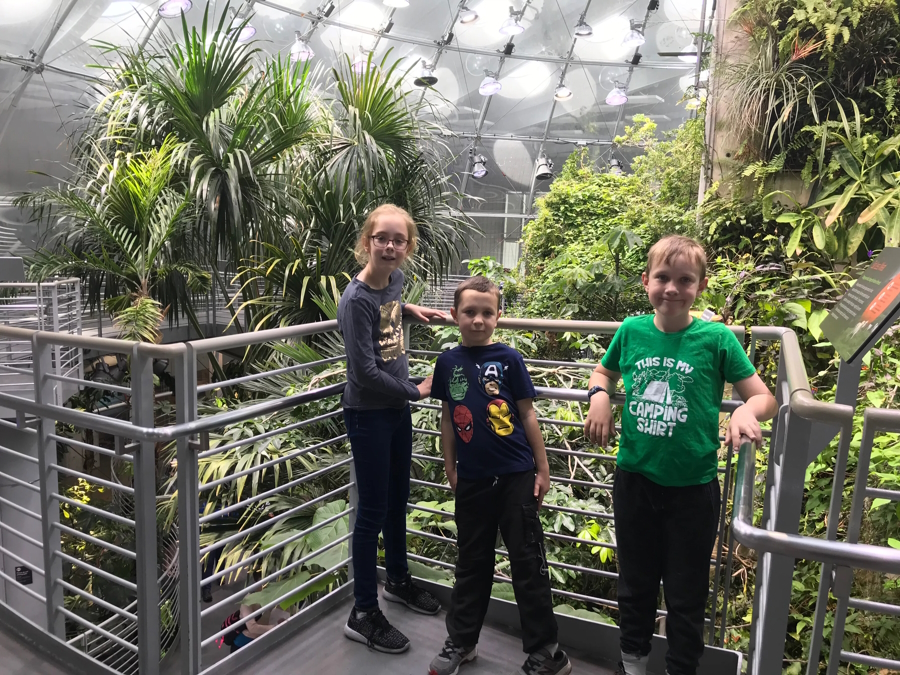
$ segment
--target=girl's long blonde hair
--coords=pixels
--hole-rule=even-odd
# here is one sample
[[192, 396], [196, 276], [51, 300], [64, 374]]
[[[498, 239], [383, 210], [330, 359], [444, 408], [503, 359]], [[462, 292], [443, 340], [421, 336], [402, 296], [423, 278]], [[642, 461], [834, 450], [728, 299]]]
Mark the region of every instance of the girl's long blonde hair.
[[404, 209], [393, 204], [382, 204], [369, 213], [364, 223], [355, 248], [355, 258], [361, 266], [365, 267], [368, 262], [368, 253], [365, 246], [371, 236], [379, 218], [384, 215], [394, 215], [400, 217], [406, 225], [409, 243], [406, 252], [407, 258], [411, 258], [416, 249], [418, 237], [418, 229], [411, 215]]

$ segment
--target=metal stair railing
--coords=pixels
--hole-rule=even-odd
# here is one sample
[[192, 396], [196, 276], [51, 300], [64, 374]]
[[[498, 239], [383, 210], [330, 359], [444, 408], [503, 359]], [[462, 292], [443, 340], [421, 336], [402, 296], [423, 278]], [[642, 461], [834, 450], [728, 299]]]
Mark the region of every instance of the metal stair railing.
[[[222, 673], [256, 655], [271, 641], [257, 640], [220, 663], [203, 662], [203, 650], [223, 634], [203, 635], [202, 619], [324, 553], [323, 547], [292, 563], [293, 569], [277, 571], [201, 611], [201, 556], [270, 525], [261, 522], [201, 549], [199, 529], [217, 516], [258, 503], [260, 495], [200, 516], [200, 493], [345, 440], [342, 434], [206, 485], [199, 484], [198, 462], [239, 445], [253, 443], [341, 415], [335, 400], [344, 384], [331, 385], [206, 416], [198, 415], [198, 400], [205, 392], [272, 376], [261, 373], [198, 387], [197, 370], [207, 360], [250, 345], [305, 338], [337, 330], [334, 321], [166, 345], [134, 344], [121, 341], [0, 327], [0, 337], [32, 345], [36, 400], [0, 392], [0, 405], [17, 412], [15, 422], [0, 420], [2, 426], [35, 447], [31, 455], [7, 440], [0, 441], [0, 453], [37, 468], [37, 484], [0, 470], [0, 477], [28, 493], [40, 495], [40, 506], [27, 516], [41, 522], [37, 531], [0, 522], [3, 538], [0, 553], [13, 559], [35, 560], [6, 546], [8, 533], [34, 549], [43, 564], [32, 567], [43, 581], [42, 594], [0, 571], [7, 588], [27, 596], [44, 614], [39, 624], [53, 651], [67, 660], [85, 657], [64, 643], [64, 622], [89, 623], [64, 607], [65, 595], [78, 594], [101, 607], [104, 600], [62, 581], [62, 564], [75, 565], [133, 592], [137, 606], [106, 608], [120, 618], [137, 623], [137, 641], [125, 640], [108, 627], [117, 622], [84, 626], [94, 634], [136, 656], [139, 675], [158, 675], [163, 641], [160, 629], [160, 567], [157, 556], [155, 453], [159, 444], [177, 444], [179, 633], [181, 674]], [[836, 580], [851, 567], [883, 570], [897, 563], [899, 553], [858, 544], [797, 537], [811, 422], [824, 419], [850, 428], [852, 409], [816, 401], [811, 394], [795, 334], [788, 329], [751, 328], [751, 353], [761, 340], [781, 344], [777, 389], [780, 411], [773, 425], [762, 526], [756, 529], [747, 519], [755, 465], [747, 447], [741, 454], [733, 538], [761, 552], [751, 638], [751, 673], [780, 672], [794, 556], [834, 565]], [[133, 487], [85, 475], [86, 479], [134, 499], [134, 517], [111, 513], [106, 516], [134, 529], [137, 547], [132, 551], [59, 524], [59, 475], [76, 477], [79, 473], [57, 462], [56, 442], [74, 442], [56, 434], [57, 422], [118, 438], [115, 451], [78, 440], [81, 448], [133, 464]], [[126, 421], [65, 408], [54, 399], [53, 352], [61, 348], [124, 354], [131, 358], [131, 386], [76, 382], [84, 386], [126, 391], [131, 398], [132, 420]], [[211, 445], [209, 435], [232, 425], [329, 398], [332, 411], [225, 445]], [[355, 480], [349, 456], [279, 487], [279, 492], [334, 471], [350, 472], [345, 484], [296, 508], [306, 508], [346, 494], [348, 505], [335, 519], [348, 518], [348, 532], [325, 548], [349, 546], [355, 510]], [[325, 573], [338, 575], [330, 590], [273, 632], [284, 637], [348, 596], [353, 575], [348, 556], [342, 556]], [[120, 578], [60, 550], [60, 534], [99, 546], [137, 563], [136, 581]], [[152, 362], [168, 358], [175, 377], [176, 423], [163, 427], [154, 427]], [[613, 334], [619, 323], [502, 319], [499, 327], [516, 330]], [[727, 599], [731, 554], [724, 514], [720, 518], [720, 543], [710, 564], [714, 566], [713, 607], [721, 579]], [[881, 411], [867, 411], [863, 449], [880, 425], [896, 424], [900, 414], [884, 416]], [[539, 396], [564, 401], [583, 401], [583, 391], [540, 388]], [[553, 447], [548, 452], [573, 459], [613, 460], [613, 456]], [[596, 605], [614, 606], [614, 601], [557, 589], [557, 595]], [[615, 579], [615, 573], [557, 562], [557, 569]], [[80, 665], [92, 672], [125, 672], [89, 655]], [[551, 505], [561, 513], [608, 520], [611, 514]], [[608, 489], [606, 484], [556, 475], [557, 483]], [[336, 357], [280, 369], [280, 373], [333, 363]], [[212, 581], [241, 571], [247, 560], [217, 571]], [[290, 598], [300, 586], [260, 608], [253, 617]], [[22, 506], [0, 496], [0, 515]], [[413, 479], [414, 488], [443, 489], [447, 486]], [[724, 469], [726, 495], [731, 481], [731, 454]], [[19, 611], [8, 592], [0, 609]], [[542, 419], [541, 423], [579, 426], [578, 422]], [[839, 496], [846, 460], [834, 480]], [[717, 616], [712, 608], [708, 620], [712, 640]], [[560, 541], [575, 545], [578, 538], [552, 533]], [[452, 538], [415, 531], [414, 536], [430, 535], [452, 545]], [[844, 597], [844, 609], [867, 601]], [[439, 461], [436, 456], [417, 453], [417, 461]], [[843, 455], [849, 450], [849, 434], [840, 438]], [[447, 560], [423, 560], [442, 567], [453, 567]], [[740, 402], [724, 401], [723, 410], [733, 409]], [[874, 492], [863, 484], [859, 499]], [[859, 518], [862, 508], [855, 500], [852, 512]], [[840, 659], [863, 658], [840, 652]], [[418, 428], [419, 435], [440, 433]], [[721, 640], [727, 607], [722, 610]], [[777, 660], [779, 671], [766, 669]], [[70, 384], [80, 378], [62, 377]], [[741, 338], [744, 329], [732, 327]]]

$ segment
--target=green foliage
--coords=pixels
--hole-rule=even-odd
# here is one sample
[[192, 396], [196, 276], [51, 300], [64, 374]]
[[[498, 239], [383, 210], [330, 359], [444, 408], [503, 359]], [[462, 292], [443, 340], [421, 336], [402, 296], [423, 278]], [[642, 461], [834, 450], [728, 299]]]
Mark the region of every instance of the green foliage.
[[[54, 226], [46, 235], [45, 248], [39, 249], [30, 262], [29, 276], [39, 281], [54, 276], [76, 276], [87, 282], [89, 297], [99, 298], [100, 284], [105, 284], [105, 306], [114, 317], [124, 339], [156, 342], [164, 314], [159, 301], [187, 302], [190, 293], [203, 293], [210, 289], [210, 276], [196, 261], [197, 241], [191, 230], [193, 215], [190, 201], [171, 185], [178, 164], [187, 161], [183, 150], [172, 136], [166, 136], [159, 147], [132, 154], [119, 151], [110, 157], [97, 145], [92, 146], [92, 154], [82, 158], [86, 174], [71, 179], [58, 188], [49, 188], [18, 198], [19, 207], [29, 207], [39, 222]], [[84, 183], [84, 175], [92, 178]]]
[[481, 258], [465, 261], [471, 276], [484, 276], [491, 280], [499, 286], [508, 310], [510, 305], [514, 303], [521, 289], [521, 280], [517, 272], [503, 267], [501, 263], [490, 256], [486, 256]]
[[526, 276], [524, 281], [528, 315], [581, 319], [612, 320], [648, 310], [645, 295], [640, 284], [640, 273], [644, 269], [647, 248], [660, 236], [672, 232], [694, 234], [697, 178], [703, 141], [703, 124], [701, 119], [690, 121], [663, 140], [656, 139], [656, 124], [645, 115], [637, 115], [616, 142], [624, 146], [639, 147], [645, 152], [633, 161], [633, 174], [617, 175], [597, 170], [590, 161], [587, 149], [576, 150], [568, 159], [547, 195], [537, 201], [538, 217], [524, 227]]
[[[256, 47], [237, 42], [241, 19], [230, 20], [227, 6], [214, 18], [208, 2], [201, 24], [192, 28], [183, 18], [179, 32], [163, 31], [145, 48], [106, 46], [109, 56], [101, 101], [84, 112], [74, 143], [66, 189], [28, 194], [21, 199], [46, 226], [68, 225], [72, 241], [99, 236], [89, 228], [110, 230], [103, 250], [62, 240], [32, 266], [34, 277], [71, 272], [83, 278], [92, 305], [97, 306], [105, 283], [107, 298], [118, 297], [131, 287], [118, 279], [126, 273], [111, 266], [133, 250], [132, 238], [144, 243], [144, 260], [153, 261], [154, 242], [168, 242], [154, 276], [142, 291], [170, 310], [169, 319], [176, 322], [184, 309], [199, 333], [191, 297], [213, 288], [224, 297], [233, 316], [241, 311], [244, 320], [233, 327], [265, 328], [321, 319], [319, 303], [322, 284], [336, 298], [358, 266], [352, 252], [365, 215], [376, 205], [389, 201], [409, 210], [419, 227], [420, 253], [410, 262], [414, 274], [422, 278], [445, 274], [459, 258], [457, 246], [472, 225], [448, 206], [455, 194], [446, 171], [452, 157], [438, 126], [421, 120], [422, 99], [405, 94], [397, 62], [389, 63], [390, 53], [358, 75], [347, 58], [331, 71], [311, 71], [279, 54], [266, 59]], [[133, 183], [131, 175], [154, 162], [163, 166], [141, 184]], [[133, 204], [141, 207], [142, 221], [112, 212], [112, 206], [123, 212]], [[237, 298], [230, 297], [229, 276], [236, 274], [241, 286]], [[65, 268], [57, 257], [75, 260]], [[258, 350], [250, 350], [248, 362], [258, 357]]]

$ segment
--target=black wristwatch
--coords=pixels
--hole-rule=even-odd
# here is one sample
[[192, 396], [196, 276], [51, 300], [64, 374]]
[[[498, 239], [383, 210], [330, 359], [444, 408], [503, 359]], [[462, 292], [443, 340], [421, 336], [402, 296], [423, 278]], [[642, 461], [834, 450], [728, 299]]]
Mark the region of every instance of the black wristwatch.
[[587, 399], [589, 403], [593, 395], [598, 394], [596, 393], [602, 392], [609, 393], [604, 388], [598, 385], [595, 385], [588, 390], [587, 395]]

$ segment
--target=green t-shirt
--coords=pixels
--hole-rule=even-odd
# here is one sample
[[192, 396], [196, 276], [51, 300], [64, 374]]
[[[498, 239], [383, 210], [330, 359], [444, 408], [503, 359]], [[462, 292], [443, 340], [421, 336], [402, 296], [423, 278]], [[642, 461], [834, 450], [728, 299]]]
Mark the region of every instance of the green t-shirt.
[[755, 370], [735, 335], [723, 324], [695, 320], [684, 330], [674, 333], [661, 332], [655, 325], [653, 314], [627, 318], [616, 333], [601, 363], [605, 369], [622, 373], [626, 395], [617, 462], [622, 469], [639, 473], [663, 486], [697, 485], [711, 481], [717, 475], [719, 440], [719, 414], [725, 382], [737, 382], [754, 374]]

